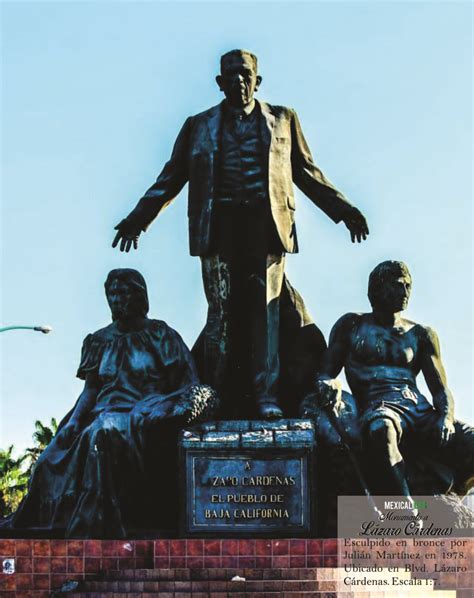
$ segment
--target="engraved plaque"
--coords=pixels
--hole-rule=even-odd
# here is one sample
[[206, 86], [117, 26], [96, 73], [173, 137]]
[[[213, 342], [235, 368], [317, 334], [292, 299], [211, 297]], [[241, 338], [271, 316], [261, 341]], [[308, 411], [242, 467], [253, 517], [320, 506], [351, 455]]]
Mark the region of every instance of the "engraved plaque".
[[232, 535], [269, 537], [304, 536], [312, 532], [313, 506], [310, 500], [313, 493], [313, 459], [315, 444], [314, 424], [309, 420], [285, 419], [271, 422], [265, 421], [234, 420], [203, 423], [183, 431], [179, 441], [182, 467], [181, 479], [184, 500], [182, 506], [182, 530], [185, 535], [223, 537]]
[[255, 533], [264, 535], [299, 534], [310, 531], [310, 519], [308, 472], [308, 454], [304, 451], [271, 451], [258, 450], [241, 452], [217, 450], [214, 455], [208, 451], [188, 451], [186, 458], [187, 488], [186, 533], [197, 534], [222, 532], [222, 535]]

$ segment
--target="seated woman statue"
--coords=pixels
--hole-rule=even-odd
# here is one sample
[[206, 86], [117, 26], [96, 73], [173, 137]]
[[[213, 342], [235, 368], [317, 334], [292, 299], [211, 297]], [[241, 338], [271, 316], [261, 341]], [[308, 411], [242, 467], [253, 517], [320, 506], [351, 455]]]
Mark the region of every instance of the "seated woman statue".
[[112, 323], [85, 338], [77, 376], [85, 381], [85, 386], [74, 408], [62, 421], [57, 434], [38, 460], [31, 479], [28, 493], [18, 509], [6, 523], [9, 528], [39, 528], [46, 531], [63, 530], [66, 537], [128, 537], [141, 527], [151, 529], [156, 525], [160, 515], [169, 521], [170, 515], [163, 503], [177, 505], [176, 482], [176, 457], [177, 432], [182, 425], [209, 415], [217, 405], [217, 398], [213, 390], [199, 384], [191, 354], [179, 334], [162, 321], [147, 318], [148, 300], [145, 281], [138, 271], [130, 269], [117, 269], [110, 272], [105, 283], [106, 296], [112, 313]]

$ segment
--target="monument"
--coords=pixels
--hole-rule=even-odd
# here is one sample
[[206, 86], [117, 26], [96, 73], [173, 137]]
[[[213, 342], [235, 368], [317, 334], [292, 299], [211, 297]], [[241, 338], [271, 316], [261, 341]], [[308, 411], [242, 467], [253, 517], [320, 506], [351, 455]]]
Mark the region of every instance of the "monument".
[[[461, 499], [473, 484], [473, 429], [456, 419], [469, 403], [468, 332], [461, 327], [466, 308], [464, 251], [453, 254], [453, 239], [466, 237], [463, 127], [465, 66], [466, 10], [416, 10], [314, 9], [187, 7], [185, 12], [151, 3], [134, 8], [85, 4], [72, 10], [7, 8], [8, 145], [5, 256], [8, 262], [6, 317], [21, 320], [29, 307], [57, 330], [44, 352], [37, 337], [6, 336], [5, 444], [30, 446], [27, 419], [67, 415], [33, 470], [18, 464], [1, 477], [5, 513], [17, 512], [0, 524], [0, 594], [5, 598], [125, 594], [165, 596], [363, 594], [412, 590], [426, 596], [454, 589], [467, 594], [473, 585], [472, 515]], [[222, 55], [216, 88], [203, 60], [243, 25], [260, 46], [254, 53], [237, 49]], [[376, 262], [397, 256], [397, 246], [411, 267], [420, 293], [410, 321], [411, 274], [401, 262], [381, 263], [370, 276], [370, 307], [353, 314], [369, 256]], [[137, 179], [160, 163], [176, 124], [183, 125], [167, 165], [133, 210]], [[157, 215], [161, 248], [136, 247]], [[194, 302], [202, 284], [185, 271], [200, 264], [208, 318]], [[380, 540], [379, 530], [414, 531], [415, 538]], [[421, 526], [397, 522], [424, 511], [432, 518]], [[430, 510], [433, 495], [453, 512], [447, 518]], [[362, 213], [349, 203], [339, 188], [367, 215], [377, 235], [367, 243], [368, 226]], [[181, 237], [187, 205], [191, 261]], [[306, 138], [324, 170], [333, 171], [335, 187], [314, 163]], [[436, 333], [421, 323], [431, 321], [446, 344], [442, 358]], [[440, 36], [455, 31], [457, 43], [435, 44]], [[24, 453], [37, 457], [47, 442], [38, 442]], [[267, 99], [262, 93], [260, 70], [269, 80]], [[173, 215], [160, 212], [180, 194]], [[96, 294], [105, 279], [106, 303]], [[30, 491], [17, 509], [28, 476]], [[322, 334], [343, 314], [326, 341]], [[200, 53], [191, 52], [198, 31]], [[1, 465], [14, 453], [7, 446]]]
[[[113, 245], [126, 252], [137, 248], [140, 234], [188, 182], [190, 253], [200, 257], [208, 308], [207, 322], [191, 353], [177, 332], [161, 321], [148, 318], [148, 296], [144, 278], [135, 269], [112, 269], [104, 283], [113, 323], [85, 337], [78, 376], [86, 382], [77, 403], [60, 424], [58, 433], [37, 462], [28, 494], [16, 512], [2, 524], [3, 528], [61, 532], [66, 537], [130, 537], [151, 529], [178, 529], [187, 536], [300, 536], [333, 533], [331, 511], [334, 496], [350, 492], [391, 493], [411, 500], [412, 493], [466, 492], [473, 480], [474, 429], [454, 420], [453, 400], [447, 385], [435, 332], [402, 317], [411, 290], [411, 277], [404, 263], [391, 261], [380, 264], [369, 277], [370, 314], [347, 314], [335, 324], [327, 347], [323, 336], [308, 314], [304, 302], [284, 274], [285, 254], [298, 252], [294, 215], [293, 182], [334, 222], [344, 221], [354, 243], [365, 240], [369, 232], [365, 218], [325, 177], [313, 161], [294, 110], [253, 99], [260, 82], [255, 55], [236, 49], [221, 56], [221, 73], [215, 79], [226, 97], [221, 104], [187, 119], [177, 139], [169, 162], [132, 212], [118, 226]], [[409, 446], [432, 435], [436, 468], [442, 463], [448, 473], [440, 483], [410, 472]], [[415, 379], [422, 371], [434, 400], [432, 406], [420, 392]], [[344, 368], [353, 396], [343, 392], [335, 377]], [[371, 467], [364, 471], [368, 453]]]

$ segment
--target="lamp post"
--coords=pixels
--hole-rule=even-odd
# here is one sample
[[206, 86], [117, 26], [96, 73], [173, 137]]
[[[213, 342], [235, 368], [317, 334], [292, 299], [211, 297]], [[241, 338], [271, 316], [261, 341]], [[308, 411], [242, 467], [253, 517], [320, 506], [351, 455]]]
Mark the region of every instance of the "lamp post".
[[0, 332], [3, 332], [11, 330], [17, 330], [21, 329], [26, 330], [32, 330], [36, 331], [41, 332], [44, 334], [48, 334], [49, 333], [53, 330], [51, 326], [47, 325], [37, 326], [26, 326], [14, 325], [12, 326], [0, 327]]

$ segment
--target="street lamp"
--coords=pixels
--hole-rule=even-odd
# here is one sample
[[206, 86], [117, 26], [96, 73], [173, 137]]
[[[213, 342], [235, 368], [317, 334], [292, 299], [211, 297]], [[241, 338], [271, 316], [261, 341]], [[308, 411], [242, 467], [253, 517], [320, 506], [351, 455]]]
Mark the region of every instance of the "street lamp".
[[0, 332], [5, 332], [5, 331], [22, 329], [27, 330], [32, 330], [36, 331], [41, 332], [44, 334], [48, 334], [49, 333], [53, 330], [51, 326], [47, 325], [37, 326], [21, 326], [16, 325], [12, 326], [0, 327]]

